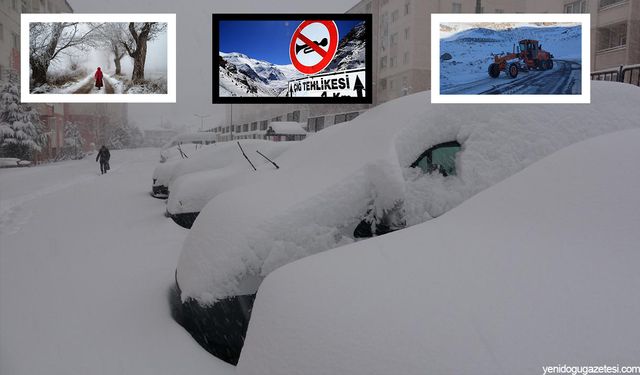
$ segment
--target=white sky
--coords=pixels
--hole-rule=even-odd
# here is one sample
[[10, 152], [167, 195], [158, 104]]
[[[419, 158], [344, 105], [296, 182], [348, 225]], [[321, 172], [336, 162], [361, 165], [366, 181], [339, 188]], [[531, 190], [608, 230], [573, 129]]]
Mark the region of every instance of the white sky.
[[344, 13], [359, 0], [217, 0], [100, 0], [68, 0], [75, 13], [175, 13], [177, 17], [177, 104], [129, 104], [129, 118], [144, 128], [159, 128], [162, 117], [178, 125], [186, 124], [199, 129], [200, 120], [193, 114], [211, 114], [212, 117], [205, 119], [205, 126], [212, 127], [224, 120], [225, 112], [224, 106], [211, 104], [212, 89], [211, 84], [211, 33], [211, 13]]

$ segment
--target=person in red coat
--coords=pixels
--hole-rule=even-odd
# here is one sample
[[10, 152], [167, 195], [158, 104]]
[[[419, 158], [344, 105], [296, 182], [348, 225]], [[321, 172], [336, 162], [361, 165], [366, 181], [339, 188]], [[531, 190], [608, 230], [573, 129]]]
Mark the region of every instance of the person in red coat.
[[103, 85], [103, 74], [100, 67], [98, 67], [97, 70], [94, 75], [95, 81], [95, 86], [99, 88], [97, 89], [100, 90]]

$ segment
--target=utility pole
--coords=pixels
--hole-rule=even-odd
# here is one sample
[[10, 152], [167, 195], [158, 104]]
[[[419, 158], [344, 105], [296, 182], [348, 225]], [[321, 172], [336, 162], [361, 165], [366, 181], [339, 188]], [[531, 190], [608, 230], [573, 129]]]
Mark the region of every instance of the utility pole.
[[481, 5], [482, 1], [480, 0], [476, 0], [476, 9], [475, 13], [482, 13], [482, 3]]
[[201, 115], [195, 114], [193, 115], [201, 119], [201, 129], [199, 130], [203, 131], [204, 118], [207, 118], [211, 116], [210, 114], [208, 115]]
[[233, 121], [233, 104], [229, 104], [230, 106], [230, 139], [228, 140], [233, 140], [233, 132], [234, 128]]

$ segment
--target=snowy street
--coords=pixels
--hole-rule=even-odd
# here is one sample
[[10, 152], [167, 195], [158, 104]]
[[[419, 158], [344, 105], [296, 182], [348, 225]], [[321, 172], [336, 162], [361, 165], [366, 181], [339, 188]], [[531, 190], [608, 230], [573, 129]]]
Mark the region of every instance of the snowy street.
[[101, 177], [94, 153], [79, 161], [70, 161], [35, 167], [0, 170], [0, 374], [36, 374], [227, 374], [235, 372], [233, 368], [204, 351], [171, 317], [167, 299], [181, 246], [187, 231], [163, 216], [165, 203], [149, 196], [151, 173], [158, 160], [159, 149], [112, 151], [111, 171]]
[[514, 79], [509, 79], [503, 71], [498, 78], [491, 78], [486, 73], [482, 74], [483, 78], [467, 83], [461, 83], [457, 84], [452, 87], [443, 87], [442, 94], [574, 94], [580, 92], [581, 84], [581, 63], [569, 60], [554, 60], [554, 68], [547, 71], [539, 71], [519, 72], [518, 77]]

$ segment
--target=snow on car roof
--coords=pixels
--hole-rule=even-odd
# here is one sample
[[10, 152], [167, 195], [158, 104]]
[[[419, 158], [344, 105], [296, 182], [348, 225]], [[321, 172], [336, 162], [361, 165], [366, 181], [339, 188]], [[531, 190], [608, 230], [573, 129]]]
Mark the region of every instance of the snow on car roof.
[[307, 131], [303, 128], [303, 124], [296, 122], [279, 122], [271, 122], [269, 126], [274, 132], [275, 134], [282, 135], [302, 135], [307, 134]]
[[[604, 133], [640, 126], [640, 88], [629, 85], [595, 81], [592, 86], [592, 105], [561, 104], [531, 105], [500, 104], [495, 105], [431, 104], [428, 91], [401, 98], [373, 108], [352, 121], [324, 129], [280, 156], [278, 173], [264, 174], [248, 185], [219, 194], [205, 206], [186, 239], [179, 259], [177, 277], [183, 300], [194, 298], [205, 304], [240, 293], [255, 293], [256, 286], [249, 287], [245, 281], [257, 277], [263, 277], [276, 268], [291, 261], [354, 241], [352, 230], [370, 208], [380, 215], [403, 201], [407, 224], [413, 225], [440, 215], [482, 190], [500, 181], [545, 156], [569, 144]], [[439, 175], [425, 175], [406, 168], [429, 147], [456, 139], [463, 147], [456, 160], [458, 175], [445, 178]]]
[[[188, 155], [188, 159], [180, 159], [174, 163], [168, 163], [160, 164], [154, 172], [154, 176], [157, 180], [156, 185], [168, 186], [177, 178], [185, 174], [206, 170], [222, 168], [227, 167], [232, 164], [241, 164], [251, 169], [238, 146], [237, 142], [222, 142], [201, 147], [198, 151]], [[248, 157], [255, 162], [262, 162], [263, 158], [256, 153], [257, 150], [274, 158], [297, 142], [276, 142], [265, 140], [258, 140], [248, 139], [239, 141]]]
[[471, 199], [441, 218], [390, 234], [313, 256], [280, 268], [265, 279], [253, 307], [251, 321], [237, 370], [241, 375], [294, 373], [307, 374], [482, 374], [543, 372], [541, 367], [562, 364], [625, 364], [637, 362], [637, 339], [640, 335], [640, 299], [634, 297], [640, 287], [638, 244], [640, 240], [640, 202], [637, 198], [640, 184], [636, 161], [640, 160], [640, 130], [635, 129], [597, 137], [563, 149]]

